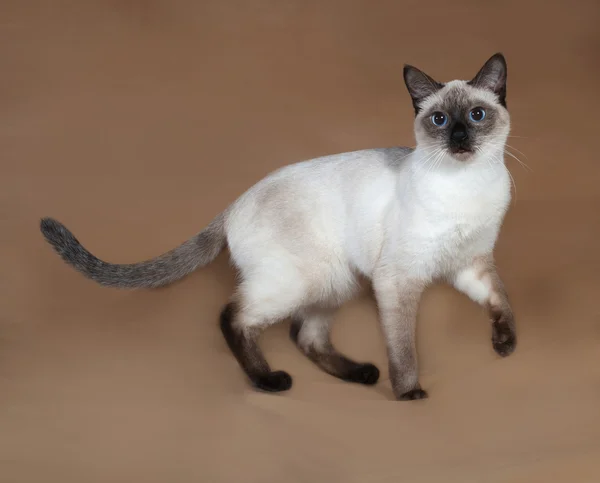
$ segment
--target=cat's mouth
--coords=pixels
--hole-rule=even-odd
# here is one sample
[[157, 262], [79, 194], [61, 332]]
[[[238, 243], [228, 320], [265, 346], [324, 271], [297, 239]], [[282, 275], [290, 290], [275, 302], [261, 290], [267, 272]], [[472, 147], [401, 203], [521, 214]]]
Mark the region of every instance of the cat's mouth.
[[451, 147], [448, 149], [452, 157], [460, 161], [465, 161], [472, 157], [474, 153], [474, 150], [466, 147]]

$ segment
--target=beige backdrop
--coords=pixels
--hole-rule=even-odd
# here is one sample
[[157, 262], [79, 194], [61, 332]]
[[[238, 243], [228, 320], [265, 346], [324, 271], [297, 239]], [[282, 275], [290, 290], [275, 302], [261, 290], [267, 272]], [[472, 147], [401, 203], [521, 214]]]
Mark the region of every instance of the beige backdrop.
[[[600, 64], [599, 5], [597, 1], [333, 1], [117, 0], [32, 2], [4, 0], [0, 7], [1, 252], [0, 401], [0, 479], [1, 483], [328, 482], [590, 483], [600, 481], [600, 323], [599, 310], [600, 162], [598, 151]], [[402, 63], [413, 63], [441, 80], [470, 77], [494, 51], [504, 51], [509, 65], [508, 103], [513, 117], [513, 152], [532, 168], [530, 173], [508, 158], [518, 191], [498, 243], [497, 257], [516, 310], [520, 340], [516, 353], [503, 361], [493, 353], [485, 313], [465, 298], [445, 287], [435, 287], [424, 296], [418, 333], [422, 382], [431, 398], [413, 403], [393, 402], [374, 303], [366, 294], [341, 309], [333, 338], [348, 355], [380, 365], [382, 380], [374, 389], [343, 383], [319, 371], [291, 345], [285, 323], [266, 332], [263, 345], [272, 366], [290, 371], [295, 383], [290, 393], [274, 396], [252, 392], [218, 331], [217, 314], [232, 290], [234, 278], [224, 253], [214, 264], [167, 289], [124, 293], [99, 287], [63, 264], [37, 231], [40, 216], [53, 216], [66, 223], [93, 252], [111, 262], [137, 261], [164, 252], [198, 231], [250, 185], [278, 166], [316, 156], [371, 147], [413, 143], [411, 103], [402, 81]]]

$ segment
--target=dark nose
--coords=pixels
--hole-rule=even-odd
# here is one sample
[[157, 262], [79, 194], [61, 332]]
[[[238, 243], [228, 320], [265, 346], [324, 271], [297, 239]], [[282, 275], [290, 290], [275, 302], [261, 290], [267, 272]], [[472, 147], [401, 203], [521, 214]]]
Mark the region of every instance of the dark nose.
[[452, 130], [451, 135], [452, 142], [453, 141], [459, 143], [465, 141], [468, 137], [465, 126], [459, 123], [457, 123]]

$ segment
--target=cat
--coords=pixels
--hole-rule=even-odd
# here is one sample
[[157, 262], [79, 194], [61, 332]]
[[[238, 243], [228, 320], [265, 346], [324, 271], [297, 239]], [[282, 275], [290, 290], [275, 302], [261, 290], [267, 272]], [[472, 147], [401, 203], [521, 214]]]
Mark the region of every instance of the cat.
[[370, 385], [379, 381], [379, 369], [373, 364], [356, 362], [338, 352], [330, 340], [330, 326], [335, 309], [357, 293], [358, 279], [366, 277], [372, 284], [388, 354], [391, 385], [396, 400], [414, 400], [429, 397], [419, 383], [415, 335], [418, 304], [423, 290], [435, 281], [446, 281], [487, 309], [491, 321], [493, 349], [501, 356], [512, 354], [516, 345], [515, 321], [505, 288], [494, 266], [493, 250], [511, 198], [509, 175], [504, 163], [504, 147], [511, 127], [506, 102], [507, 65], [503, 54], [494, 54], [470, 81], [456, 80], [442, 84], [413, 66], [404, 65], [404, 78], [414, 109], [415, 148], [400, 147], [371, 149], [326, 156], [285, 166], [263, 178], [208, 224], [205, 229], [180, 246], [150, 261], [120, 265], [103, 262], [86, 250], [66, 227], [52, 218], [41, 219], [41, 233], [67, 263], [94, 281], [109, 287], [131, 288], [158, 287], [175, 281], [212, 261], [226, 246], [240, 277], [239, 285], [220, 315], [220, 327], [228, 346], [255, 389], [272, 392], [288, 390], [293, 382], [288, 372], [271, 370], [258, 344], [259, 335], [268, 326], [288, 318], [292, 319], [290, 336], [300, 350], [322, 370], [343, 380]]

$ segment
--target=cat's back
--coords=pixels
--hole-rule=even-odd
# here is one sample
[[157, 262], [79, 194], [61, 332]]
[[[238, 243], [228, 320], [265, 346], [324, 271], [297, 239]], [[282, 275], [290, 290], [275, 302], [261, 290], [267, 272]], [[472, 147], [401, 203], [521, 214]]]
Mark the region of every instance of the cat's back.
[[305, 174], [312, 178], [314, 173], [314, 180], [323, 180], [318, 176], [325, 173], [333, 175], [329, 181], [342, 180], [346, 178], [370, 176], [379, 174], [383, 172], [396, 171], [402, 168], [406, 159], [415, 150], [407, 147], [387, 147], [383, 148], [373, 148], [327, 155], [296, 163], [283, 167], [269, 175], [264, 180], [283, 178], [300, 174]]
[[375, 148], [324, 156], [288, 165], [269, 174], [245, 192], [229, 209], [226, 222], [227, 230], [232, 237], [247, 236], [260, 230], [265, 234], [284, 234], [287, 239], [306, 235], [331, 239], [338, 237], [348, 224], [355, 223], [351, 218], [369, 218], [369, 208], [374, 205], [378, 209], [393, 192], [395, 181], [395, 172], [402, 169], [403, 161], [413, 150], [407, 148]]
[[256, 195], [263, 191], [271, 191], [273, 187], [286, 186], [286, 195], [291, 194], [287, 190], [298, 191], [324, 188], [324, 192], [356, 181], [368, 181], [380, 176], [389, 174], [402, 168], [403, 162], [413, 150], [405, 147], [390, 147], [388, 148], [380, 148], [366, 149], [323, 156], [287, 165], [274, 171], [258, 182], [246, 192], [250, 195]]
[[240, 196], [229, 209], [230, 217], [236, 215], [250, 219], [258, 212], [273, 212], [282, 217], [287, 213], [308, 210], [314, 212], [320, 207], [334, 207], [348, 198], [357, 196], [365, 190], [384, 189], [380, 184], [390, 184], [396, 172], [402, 169], [405, 159], [412, 152], [412, 148], [398, 147], [359, 150], [323, 156], [287, 165], [272, 172], [259, 181]]
[[[396, 181], [394, 174], [401, 164], [401, 158], [407, 151], [392, 148], [365, 150], [321, 157], [286, 166], [272, 173], [254, 185], [228, 209], [225, 222], [226, 238], [233, 263], [249, 277], [253, 274], [284, 284], [303, 280], [311, 286], [314, 293], [326, 294], [340, 300], [353, 291], [356, 270], [367, 273], [370, 261], [381, 244], [383, 215], [392, 198]], [[288, 287], [287, 293], [293, 293], [298, 287]]]

